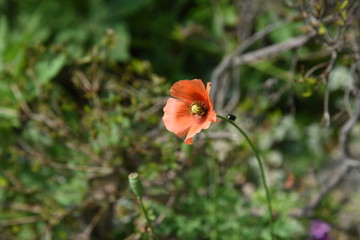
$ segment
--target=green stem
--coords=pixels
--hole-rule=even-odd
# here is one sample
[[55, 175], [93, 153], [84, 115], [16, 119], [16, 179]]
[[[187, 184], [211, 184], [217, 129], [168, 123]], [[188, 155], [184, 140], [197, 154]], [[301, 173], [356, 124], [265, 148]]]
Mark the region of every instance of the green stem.
[[270, 229], [272, 238], [274, 237], [274, 231], [273, 224], [274, 226], [274, 221], [271, 202], [270, 194], [268, 189], [264, 170], [263, 165], [257, 150], [256, 149], [247, 135], [235, 122], [230, 120], [225, 117], [218, 115], [217, 116], [217, 117], [229, 123], [235, 127], [244, 137], [247, 141], [251, 147], [255, 155], [260, 169], [261, 175], [261, 179], [265, 189], [267, 201], [268, 209], [270, 215], [271, 223]]
[[210, 236], [210, 240], [215, 240], [219, 239], [218, 222], [218, 174], [217, 175], [218, 166], [216, 161], [208, 161], [209, 166], [209, 170], [210, 178], [212, 179], [214, 188], [212, 192], [211, 198], [212, 202], [212, 210], [211, 214], [213, 215], [214, 221], [211, 227]]
[[139, 203], [140, 203], [140, 207], [145, 216], [147, 222], [151, 230], [152, 234], [154, 238], [155, 239], [157, 240], [158, 239], [156, 234], [155, 231], [155, 230], [149, 217], [148, 216], [147, 212], [143, 204], [142, 198], [140, 197], [138, 197]]

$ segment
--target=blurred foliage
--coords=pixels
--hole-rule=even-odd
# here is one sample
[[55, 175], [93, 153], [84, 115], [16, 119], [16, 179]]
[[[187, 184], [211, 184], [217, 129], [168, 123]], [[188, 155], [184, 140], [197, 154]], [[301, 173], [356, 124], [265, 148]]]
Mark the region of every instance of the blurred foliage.
[[[310, 195], [318, 190], [310, 173], [319, 171], [336, 155], [338, 131], [346, 116], [350, 102], [343, 101], [353, 77], [350, 67], [354, 61], [347, 50], [340, 54], [337, 63], [329, 74], [330, 111], [334, 117], [332, 125], [326, 129], [322, 123], [323, 100], [326, 89], [321, 74], [330, 55], [320, 40], [343, 30], [351, 7], [357, 1], [315, 1], [314, 14], [323, 22], [307, 23], [302, 8], [291, 7], [291, 1], [257, 2], [256, 17], [246, 21], [243, 5], [252, 1], [166, 0], [82, 0], [76, 1], [0, 0], [0, 238], [15, 240], [44, 239], [128, 239], [148, 239], [146, 221], [128, 187], [128, 173], [138, 171], [144, 183], [144, 201], [161, 239], [270, 239], [269, 224], [264, 193], [259, 180], [259, 173], [250, 148], [231, 128], [220, 123], [201, 134], [192, 147], [185, 145], [174, 135], [166, 130], [161, 122], [162, 112], [172, 83], [181, 79], [201, 78], [208, 81], [214, 68], [224, 56], [230, 53], [252, 33], [256, 33], [276, 21], [285, 25], [252, 45], [249, 51], [265, 46], [282, 42], [306, 32], [313, 26], [318, 37], [299, 49], [284, 52], [277, 57], [243, 65], [238, 73], [243, 77], [241, 85], [242, 98], [234, 111], [240, 123], [250, 134], [264, 159], [270, 184], [276, 219], [275, 226], [278, 239], [305, 239], [308, 219], [291, 217], [293, 211], [306, 205]], [[334, 216], [342, 201], [327, 196], [317, 209], [314, 216], [335, 223]], [[337, 2], [329, 7], [336, 19], [329, 23], [322, 18], [321, 9], [329, 2]], [[248, 35], [242, 35], [238, 28], [249, 29]], [[355, 136], [353, 141], [359, 145], [360, 138]], [[293, 183], [288, 181], [292, 175], [295, 179]], [[211, 134], [219, 132], [219, 138]]]

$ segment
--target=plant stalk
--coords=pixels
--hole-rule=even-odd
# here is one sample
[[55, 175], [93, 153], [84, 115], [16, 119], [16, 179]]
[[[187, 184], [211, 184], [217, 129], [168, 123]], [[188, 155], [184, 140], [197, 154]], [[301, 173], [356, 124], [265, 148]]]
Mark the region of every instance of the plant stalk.
[[220, 115], [217, 115], [217, 117], [229, 123], [235, 127], [243, 136], [247, 141], [251, 147], [255, 155], [260, 169], [261, 175], [261, 179], [265, 189], [266, 196], [269, 214], [270, 214], [271, 225], [270, 227], [271, 235], [272, 240], [275, 235], [274, 234], [274, 226], [273, 228], [274, 222], [273, 213], [272, 209], [271, 200], [270, 194], [268, 189], [264, 170], [262, 162], [258, 152], [248, 136], [247, 135], [235, 122], [230, 120], [227, 118]]
[[140, 207], [142, 211], [143, 212], [147, 222], [151, 230], [152, 234], [154, 238], [155, 239], [157, 240], [158, 239], [156, 234], [155, 231], [155, 230], [149, 217], [148, 216], [147, 212], [144, 206], [142, 199], [142, 197], [137, 197], [140, 205]]

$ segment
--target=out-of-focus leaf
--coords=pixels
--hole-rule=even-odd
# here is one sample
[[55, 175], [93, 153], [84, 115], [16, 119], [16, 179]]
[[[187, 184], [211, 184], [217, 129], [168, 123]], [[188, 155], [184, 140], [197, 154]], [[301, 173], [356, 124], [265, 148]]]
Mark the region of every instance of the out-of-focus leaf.
[[311, 97], [313, 95], [313, 91], [310, 89], [308, 89], [308, 90], [301, 93], [301, 96], [305, 98]]
[[228, 26], [235, 26], [237, 23], [238, 16], [237, 14], [237, 10], [235, 6], [231, 4], [230, 4], [223, 6], [223, 12], [224, 24]]
[[65, 64], [66, 63], [66, 59], [65, 55], [61, 54], [60, 55], [53, 59], [49, 61], [43, 61], [39, 62], [36, 66], [37, 73], [40, 84], [43, 85], [47, 84], [52, 78], [56, 76]]
[[114, 1], [112, 2], [116, 3], [116, 7], [119, 9], [119, 13], [123, 16], [125, 16], [129, 15], [138, 10], [149, 2], [149, 0], [134, 0], [130, 1], [126, 0], [117, 0], [119, 1]]
[[301, 237], [304, 233], [306, 231], [302, 225], [298, 220], [290, 218], [282, 217], [276, 222], [276, 223], [275, 227], [277, 236], [283, 238], [281, 239], [285, 239], [289, 236], [295, 237], [293, 238], [295, 239]]
[[15, 118], [19, 117], [18, 116], [18, 112], [16, 110], [8, 108], [2, 107], [0, 107], [0, 117]]
[[[287, 23], [282, 27], [275, 30], [270, 33], [269, 35], [273, 41], [277, 43], [286, 41], [287, 40], [291, 38], [300, 34], [300, 29], [302, 25], [301, 23], [295, 22], [291, 22]], [[274, 12], [270, 11], [268, 12], [263, 14], [257, 18], [257, 30], [259, 31], [269, 25], [269, 23], [279, 22], [283, 22], [284, 20], [278, 18]]]
[[0, 19], [0, 40], [1, 38], [0, 45], [0, 71], [3, 69], [1, 69], [3, 64], [2, 60], [4, 51], [5, 50], [7, 46], [8, 36], [8, 27], [7, 18], [4, 16], [3, 15]]
[[[8, 186], [8, 182], [7, 179], [1, 176], [0, 177], [0, 188], [4, 188]], [[0, 198], [1, 200], [1, 196]]]
[[346, 7], [348, 4], [348, 0], [345, 0], [338, 6], [338, 10], [343, 10], [345, 7], [346, 9]]
[[262, 61], [254, 63], [251, 63], [250, 66], [258, 70], [268, 74], [279, 79], [287, 81], [289, 78], [289, 72], [285, 70], [274, 65], [273, 61], [267, 60], [262, 60]]
[[275, 41], [273, 42], [283, 42], [291, 38], [300, 34], [300, 32], [299, 30], [301, 26], [301, 24], [295, 22], [291, 22], [276, 30], [270, 33], [270, 37]]
[[69, 181], [65, 184], [61, 185], [57, 187], [54, 193], [54, 197], [57, 202], [61, 205], [67, 207], [75, 205], [79, 203], [82, 199], [87, 189], [87, 185], [85, 181], [82, 180], [80, 176], [75, 176]]
[[110, 51], [110, 58], [120, 61], [125, 61], [129, 59], [130, 55], [129, 51], [130, 43], [130, 36], [127, 28], [125, 24], [117, 24], [114, 29], [115, 35], [116, 35], [114, 44], [113, 48]]
[[327, 30], [324, 24], [320, 23], [322, 24], [319, 25], [318, 32], [320, 35], [324, 35], [327, 31]]
[[351, 80], [352, 82], [352, 77], [351, 73], [349, 69], [343, 66], [336, 66], [331, 72], [329, 78], [329, 86], [330, 90], [334, 91], [336, 90], [345, 89], [350, 86]]
[[14, 96], [7, 81], [0, 81], [0, 117], [6, 118], [9, 119], [17, 118], [18, 114], [14, 112], [17, 111], [19, 106], [18, 103], [14, 97]]

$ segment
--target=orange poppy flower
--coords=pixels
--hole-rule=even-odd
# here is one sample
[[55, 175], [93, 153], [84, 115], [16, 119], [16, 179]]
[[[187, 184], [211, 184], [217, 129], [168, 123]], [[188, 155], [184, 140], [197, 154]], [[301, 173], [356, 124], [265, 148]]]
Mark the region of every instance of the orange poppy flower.
[[175, 134], [179, 137], [183, 137], [187, 134], [184, 142], [187, 144], [192, 144], [192, 138], [203, 129], [209, 128], [211, 122], [217, 122], [216, 113], [213, 108], [213, 104], [210, 98], [210, 82], [208, 82], [206, 88], [203, 82], [199, 79], [195, 79], [193, 80], [182, 80], [177, 82], [171, 87], [170, 92], [173, 97], [167, 100], [167, 104], [164, 108], [164, 115], [162, 119], [167, 129]]

